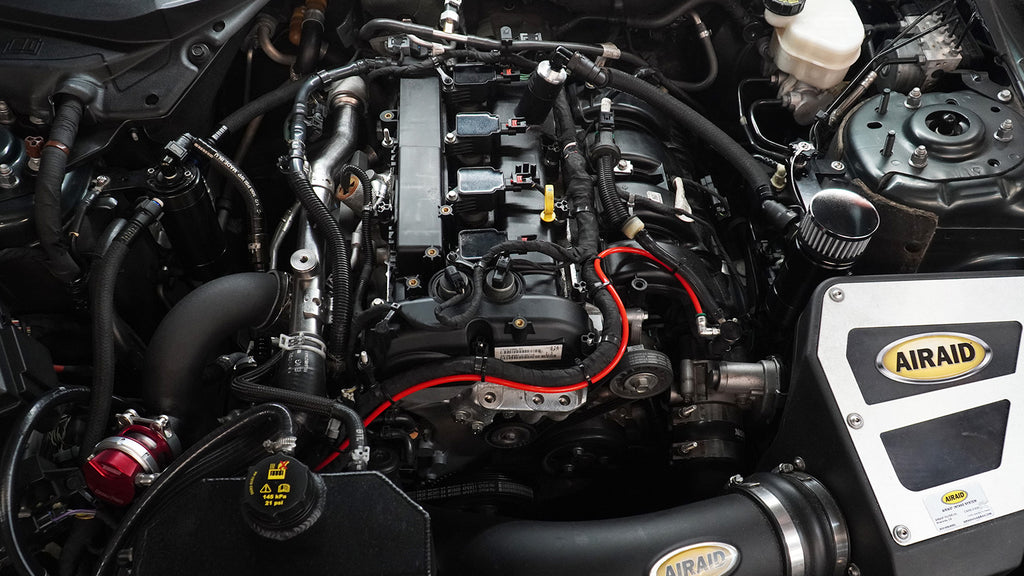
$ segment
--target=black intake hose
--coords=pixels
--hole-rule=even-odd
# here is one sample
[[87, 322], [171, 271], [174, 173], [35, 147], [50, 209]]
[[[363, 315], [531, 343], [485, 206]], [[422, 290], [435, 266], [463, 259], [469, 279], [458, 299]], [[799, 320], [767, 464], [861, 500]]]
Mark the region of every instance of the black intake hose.
[[7, 560], [11, 562], [18, 574], [22, 576], [41, 576], [48, 573], [22, 546], [22, 541], [17, 532], [17, 527], [25, 522], [19, 517], [21, 493], [19, 483], [22, 479], [20, 473], [20, 464], [24, 461], [29, 439], [53, 409], [61, 405], [72, 403], [83, 403], [89, 398], [90, 392], [86, 387], [61, 387], [38, 399], [10, 430], [4, 449], [3, 458], [0, 464], [0, 542], [4, 546]]
[[62, 229], [61, 194], [68, 157], [73, 146], [85, 105], [75, 97], [65, 96], [52, 123], [48, 141], [44, 145], [41, 155], [34, 196], [34, 209], [35, 227], [41, 246], [47, 257], [47, 267], [51, 274], [62, 282], [70, 284], [78, 278], [80, 270], [65, 245]]
[[[812, 576], [839, 576], [845, 573], [850, 548], [845, 523], [832, 497], [817, 480], [803, 473], [781, 474], [755, 473], [750, 482], [733, 486], [735, 493], [659, 512], [617, 519], [582, 522], [511, 521], [491, 526], [473, 526], [469, 515], [446, 518], [443, 512], [432, 514], [438, 546], [440, 570], [453, 574], [501, 576], [618, 576], [632, 574], [688, 576], [729, 573], [738, 576], [775, 576], [793, 574]], [[698, 545], [703, 547], [686, 555], [681, 549]], [[711, 569], [733, 567], [736, 572]], [[477, 518], [478, 524], [494, 521]]]
[[157, 413], [189, 420], [195, 419], [201, 409], [203, 367], [215, 356], [219, 344], [240, 330], [260, 327], [272, 321], [287, 292], [281, 278], [273, 273], [256, 273], [252, 272], [225, 276], [206, 283], [189, 294], [176, 305], [162, 321], [151, 339], [146, 358], [145, 395], [149, 407]]
[[115, 381], [116, 355], [115, 323], [118, 318], [114, 298], [117, 279], [124, 261], [139, 233], [145, 231], [146, 227], [157, 219], [162, 211], [163, 205], [159, 200], [147, 199], [142, 201], [132, 218], [123, 227], [103, 254], [93, 265], [91, 274], [90, 287], [94, 357], [94, 366], [90, 412], [81, 444], [83, 449], [79, 456], [82, 462], [89, 456], [93, 448], [103, 437], [109, 422]]
[[[682, 102], [662, 92], [655, 86], [622, 71], [606, 68], [607, 85], [636, 97], [661, 110], [680, 126], [704, 141], [734, 167], [747, 184], [753, 195], [751, 203], [755, 210], [760, 209], [765, 220], [774, 228], [783, 230], [796, 220], [797, 216], [794, 212], [774, 199], [765, 166], [748, 153], [744, 148], [710, 120]], [[570, 67], [574, 67], [575, 60], [570, 62]]]

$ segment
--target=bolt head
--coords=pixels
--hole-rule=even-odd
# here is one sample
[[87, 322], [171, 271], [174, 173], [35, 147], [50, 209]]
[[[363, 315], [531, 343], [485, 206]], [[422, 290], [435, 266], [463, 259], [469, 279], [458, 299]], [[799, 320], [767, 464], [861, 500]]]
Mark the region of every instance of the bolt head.
[[840, 288], [836, 287], [829, 290], [828, 294], [830, 299], [835, 302], [842, 302], [845, 298], [845, 292]]
[[489, 404], [495, 402], [496, 400], [496, 395], [492, 392], [488, 392], [484, 394], [483, 399], [484, 402]]
[[863, 419], [861, 415], [857, 413], [852, 413], [847, 416], [846, 420], [849, 426], [854, 429], [859, 429], [863, 427], [864, 423]]
[[571, 404], [571, 399], [567, 396], [563, 395], [558, 398], [558, 400], [559, 404], [563, 406], [567, 406]]
[[544, 403], [544, 398], [543, 396], [539, 394], [535, 394], [531, 399], [532, 403], [535, 405], [540, 405]]
[[1006, 103], [1010, 102], [1013, 98], [1013, 93], [1009, 89], [1005, 89], [997, 92], [997, 99], [1001, 102]]
[[834, 170], [841, 171], [845, 171], [846, 168], [844, 163], [840, 161], [832, 161], [831, 166]]
[[898, 525], [893, 528], [893, 535], [897, 541], [904, 542], [910, 539], [911, 534], [909, 528], [903, 525]]

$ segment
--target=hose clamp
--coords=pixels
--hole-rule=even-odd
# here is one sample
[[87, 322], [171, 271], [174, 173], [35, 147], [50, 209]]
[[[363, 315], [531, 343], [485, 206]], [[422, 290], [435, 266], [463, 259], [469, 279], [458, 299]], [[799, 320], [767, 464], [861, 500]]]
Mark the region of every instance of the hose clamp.
[[788, 511], [782, 501], [772, 492], [761, 484], [753, 482], [743, 482], [741, 478], [731, 482], [732, 487], [754, 499], [768, 514], [780, 539], [788, 567], [786, 576], [805, 576], [806, 562], [803, 544], [800, 533], [792, 516]]
[[315, 334], [304, 332], [300, 332], [292, 335], [282, 334], [272, 340], [279, 348], [285, 351], [291, 351], [302, 350], [315, 353], [325, 360], [327, 359], [326, 343]]
[[70, 151], [68, 147], [64, 144], [56, 140], [48, 140], [43, 146], [43, 148], [53, 147], [59, 150], [65, 154], [65, 156], [70, 156]]

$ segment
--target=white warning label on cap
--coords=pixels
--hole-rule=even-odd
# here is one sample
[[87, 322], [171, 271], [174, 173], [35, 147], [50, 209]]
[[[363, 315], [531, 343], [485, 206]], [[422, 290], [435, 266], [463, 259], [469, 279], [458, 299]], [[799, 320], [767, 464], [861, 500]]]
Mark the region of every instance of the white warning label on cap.
[[958, 486], [933, 492], [925, 497], [924, 502], [936, 528], [940, 532], [956, 529], [978, 523], [994, 515], [987, 498], [980, 485], [974, 482], [967, 482]]
[[559, 344], [553, 345], [521, 346], [495, 347], [494, 352], [494, 357], [505, 362], [519, 362], [549, 360], [558, 360], [562, 358], [563, 345]]

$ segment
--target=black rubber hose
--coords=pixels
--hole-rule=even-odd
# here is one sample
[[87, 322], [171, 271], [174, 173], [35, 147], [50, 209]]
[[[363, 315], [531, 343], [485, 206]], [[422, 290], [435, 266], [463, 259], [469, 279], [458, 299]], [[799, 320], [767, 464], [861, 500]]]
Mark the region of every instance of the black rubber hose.
[[619, 196], [615, 182], [614, 175], [615, 160], [610, 156], [605, 155], [598, 159], [598, 190], [603, 212], [609, 226], [615, 230], [619, 230], [630, 216]]
[[[530, 51], [540, 51], [549, 52], [561, 46], [573, 51], [595, 58], [609, 55], [606, 47], [600, 45], [565, 42], [518, 40], [508, 42], [478, 36], [446, 33], [428, 26], [384, 18], [369, 20], [360, 30], [360, 39], [369, 40], [379, 31], [388, 31], [415, 35], [421, 38], [447, 42], [456, 41], [478, 49], [517, 52]], [[642, 58], [627, 52], [621, 52], [618, 57], [620, 61], [633, 66], [646, 67], [646, 63]]]
[[765, 167], [733, 139], [710, 120], [683, 103], [662, 92], [656, 87], [627, 73], [614, 69], [606, 68], [608, 85], [638, 98], [656, 107], [689, 132], [700, 138], [734, 167], [747, 184], [752, 194], [751, 201], [753, 211], [759, 210], [769, 224], [778, 229], [784, 229], [797, 219], [796, 214], [774, 199]]
[[218, 345], [240, 330], [260, 327], [273, 320], [287, 293], [282, 277], [272, 273], [242, 273], [221, 277], [204, 284], [186, 296], [165, 316], [151, 339], [146, 358], [145, 384], [145, 397], [150, 408], [158, 413], [178, 417], [202, 427], [209, 423], [197, 421], [202, 409], [202, 371], [207, 362], [215, 356]]
[[704, 78], [697, 82], [693, 82], [669, 79], [668, 81], [672, 83], [674, 87], [684, 92], [696, 92], [705, 90], [711, 87], [718, 78], [719, 70], [719, 64], [718, 59], [713, 42], [704, 24], [698, 19], [699, 24], [697, 25], [700, 36], [701, 45], [706, 57], [708, 70]]
[[236, 187], [240, 190], [248, 213], [250, 234], [249, 243], [250, 258], [256, 272], [266, 271], [267, 265], [267, 259], [265, 243], [264, 216], [262, 201], [253, 183], [238, 166], [211, 144], [198, 138], [193, 141], [193, 148], [208, 158], [216, 169], [226, 176], [234, 181]]
[[323, 239], [326, 247], [330, 273], [327, 285], [328, 291], [331, 296], [331, 322], [327, 344], [329, 368], [335, 372], [343, 363], [347, 344], [351, 306], [351, 293], [348, 249], [346, 240], [338, 223], [334, 218], [325, 204], [317, 195], [302, 169], [294, 166], [287, 174], [287, 181], [305, 210], [310, 223]]
[[[492, 518], [439, 512], [436, 527], [440, 570], [454, 574], [487, 574], [491, 576], [531, 576], [563, 573], [566, 566], [572, 566], [572, 573], [603, 576], [638, 573], [663, 558], [669, 562], [668, 569], [654, 570], [650, 573], [686, 575], [728, 573], [740, 576], [774, 576], [792, 573], [794, 562], [800, 562], [800, 568], [808, 575], [831, 576], [845, 572], [849, 549], [845, 523], [832, 497], [813, 478], [761, 473], [750, 477], [756, 487], [658, 512], [622, 518], [581, 522], [509, 521], [498, 523]], [[725, 555], [722, 547], [711, 544], [706, 551], [679, 558], [665, 557], [688, 543], [727, 543], [736, 549], [736, 553]], [[784, 552], [793, 532], [798, 534], [801, 555], [799, 561]], [[777, 518], [783, 515], [790, 523], [783, 532]], [[733, 569], [712, 570], [719, 562]], [[769, 508], [764, 501], [770, 501], [777, 508]]]
[[139, 233], [145, 231], [147, 226], [156, 220], [162, 211], [163, 205], [159, 200], [147, 199], [142, 202], [133, 216], [117, 235], [111, 244], [92, 267], [90, 283], [90, 292], [92, 315], [93, 364], [92, 393], [89, 416], [81, 443], [83, 448], [78, 457], [83, 461], [90, 455], [92, 449], [103, 437], [109, 423], [115, 380], [117, 355], [116, 350], [115, 328], [118, 317], [115, 307], [115, 287], [124, 261]]
[[640, 246], [670, 267], [672, 271], [679, 274], [689, 282], [702, 305], [706, 314], [717, 322], [726, 321], [726, 316], [717, 298], [708, 287], [712, 282], [706, 271], [702, 268], [703, 264], [700, 260], [685, 248], [680, 251], [678, 256], [668, 251], [644, 229], [634, 239]]
[[362, 253], [360, 275], [356, 287], [354, 299], [354, 309], [357, 313], [363, 309], [365, 296], [371, 279], [375, 257], [373, 240], [371, 231], [372, 223], [372, 213], [373, 193], [369, 176], [361, 169], [352, 165], [346, 165], [341, 172], [342, 185], [347, 185], [346, 181], [350, 176], [354, 176], [358, 179], [364, 195], [363, 208], [361, 217], [362, 225]]
[[62, 282], [70, 284], [80, 276], [80, 269], [72, 257], [64, 241], [62, 230], [61, 192], [65, 174], [68, 157], [73, 146], [84, 109], [84, 103], [72, 96], [67, 96], [63, 100], [51, 125], [49, 137], [41, 152], [39, 169], [36, 179], [34, 198], [34, 209], [35, 227], [41, 246], [47, 257], [47, 267], [51, 274]]
[[78, 569], [82, 564], [82, 556], [89, 546], [91, 541], [102, 526], [102, 522], [95, 518], [94, 520], [77, 522], [72, 528], [71, 533], [61, 548], [58, 567], [58, 576], [76, 576]]
[[324, 30], [323, 14], [318, 10], [307, 10], [301, 25], [301, 37], [299, 45], [299, 49], [294, 66], [295, 74], [301, 76], [315, 71], [319, 63]]
[[13, 565], [18, 574], [25, 576], [41, 576], [48, 573], [22, 546], [22, 542], [17, 533], [17, 526], [22, 522], [18, 517], [21, 496], [18, 484], [20, 478], [19, 465], [24, 461], [29, 439], [40, 423], [55, 407], [66, 404], [86, 402], [90, 395], [89, 389], [84, 387], [60, 387], [37, 400], [11, 428], [5, 445], [2, 463], [0, 467], [0, 539], [6, 551], [6, 557]]
[[256, 98], [232, 113], [219, 123], [219, 127], [208, 139], [211, 144], [215, 144], [229, 133], [237, 133], [254, 119], [293, 101], [296, 95], [303, 86], [303, 80], [297, 80], [288, 82], [271, 91]]
[[[749, 23], [751, 19], [741, 3], [736, 0], [689, 0], [660, 15], [654, 16], [627, 16], [625, 22], [628, 27], [638, 29], [660, 29], [666, 27], [701, 6], [712, 4], [721, 8], [741, 27]], [[558, 28], [556, 36], [560, 37], [566, 32], [579, 25], [588, 22], [610, 22], [617, 21], [614, 17], [604, 16], [581, 16], [570, 21]]]
[[[250, 402], [277, 402], [308, 413], [340, 420], [344, 426], [352, 449], [363, 450], [366, 446], [366, 434], [362, 421], [356, 412], [342, 403], [329, 398], [297, 391], [263, 385], [251, 380], [251, 373], [238, 376], [232, 380], [232, 391], [239, 399]], [[271, 360], [270, 364], [278, 361]]]
[[[237, 467], [247, 465], [249, 459], [266, 453], [262, 445], [265, 440], [276, 440], [282, 437], [294, 435], [294, 425], [290, 414], [285, 407], [275, 404], [264, 404], [253, 408], [208, 434], [178, 457], [156, 480], [151, 486], [138, 497], [123, 518], [120, 525], [108, 542], [95, 572], [96, 576], [101, 576], [113, 567], [119, 551], [129, 535], [152, 508], [154, 504], [206, 476], [224, 472], [234, 472]], [[268, 422], [275, 424], [270, 437], [262, 430]]]

